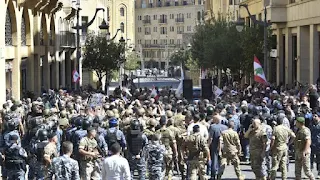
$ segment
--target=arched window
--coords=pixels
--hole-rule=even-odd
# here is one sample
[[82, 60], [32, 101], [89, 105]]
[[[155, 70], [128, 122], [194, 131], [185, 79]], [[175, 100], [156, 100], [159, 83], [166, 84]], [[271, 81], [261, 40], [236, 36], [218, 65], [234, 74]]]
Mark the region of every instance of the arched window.
[[121, 32], [124, 33], [124, 23], [122, 22], [121, 21], [120, 26]]
[[21, 44], [22, 46], [26, 46], [26, 29], [25, 18], [23, 15], [21, 22]]
[[125, 12], [124, 14], [124, 8], [122, 6], [120, 9], [120, 16], [124, 16]]
[[5, 45], [8, 46], [12, 45], [12, 28], [11, 19], [9, 11], [9, 9], [7, 9], [6, 14], [5, 30]]

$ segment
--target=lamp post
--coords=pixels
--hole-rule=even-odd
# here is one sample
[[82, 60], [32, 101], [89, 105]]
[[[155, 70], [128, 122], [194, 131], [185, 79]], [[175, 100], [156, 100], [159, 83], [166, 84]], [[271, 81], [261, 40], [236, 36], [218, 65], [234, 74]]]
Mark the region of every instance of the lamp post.
[[[76, 53], [75, 70], [76, 70], [80, 71], [77, 73], [80, 73], [81, 66], [80, 59], [81, 55], [80, 40], [80, 30], [84, 30], [88, 28], [94, 21], [96, 17], [98, 12], [102, 10], [103, 12], [105, 11], [104, 8], [96, 8], [96, 11], [93, 18], [86, 24], [84, 24], [80, 26], [80, 9], [81, 11], [80, 5], [80, 1], [78, 1], [76, 5], [77, 7], [77, 17], [76, 26], [75, 26], [71, 28], [76, 29], [76, 35], [77, 39], [76, 48]], [[105, 29], [109, 28], [106, 23], [104, 19], [103, 18], [102, 24], [98, 27], [101, 29]], [[77, 89], [77, 84], [75, 81], [75, 89]]]
[[125, 46], [125, 40], [122, 35], [119, 41], [119, 42], [123, 47], [123, 52], [121, 54], [120, 59], [121, 57], [119, 64], [119, 86], [121, 90], [122, 88], [122, 76], [121, 71], [123, 64], [123, 63], [125, 60], [125, 49], [126, 51]]
[[[264, 45], [263, 49], [264, 55], [264, 62], [263, 64], [265, 73], [266, 73], [268, 79], [269, 72], [268, 74], [268, 69], [267, 65], [268, 65], [267, 61], [268, 57], [268, 47], [267, 49], [268, 43], [267, 41], [268, 37], [268, 32], [267, 34], [268, 27], [272, 25], [272, 23], [267, 21], [267, 10], [265, 5], [264, 10], [264, 19], [263, 21], [257, 20], [256, 19], [254, 16], [252, 16], [248, 8], [248, 5], [246, 4], [242, 4], [238, 7], [244, 7], [246, 10], [250, 18], [253, 22], [255, 24], [259, 24], [257, 25], [263, 26], [264, 30]], [[241, 21], [239, 17], [238, 23], [237, 21], [236, 24], [236, 28], [240, 33], [243, 29], [244, 21]]]

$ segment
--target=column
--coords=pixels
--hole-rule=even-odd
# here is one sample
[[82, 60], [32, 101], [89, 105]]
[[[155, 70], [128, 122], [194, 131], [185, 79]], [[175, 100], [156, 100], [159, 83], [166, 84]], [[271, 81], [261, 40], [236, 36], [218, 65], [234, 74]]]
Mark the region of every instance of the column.
[[277, 71], [277, 85], [279, 85], [282, 81], [285, 78], [283, 78], [285, 75], [283, 69], [284, 66], [285, 68], [285, 64], [283, 62], [283, 48], [284, 50], [283, 43], [283, 36], [281, 28], [276, 30], [277, 40]]
[[292, 84], [292, 52], [292, 34], [290, 28], [286, 28], [285, 47], [286, 45], [285, 50], [286, 55], [285, 58], [285, 76], [285, 84]]
[[[0, 104], [1, 104], [5, 103], [6, 99], [6, 81], [5, 62], [5, 51], [4, 53], [5, 45], [5, 26], [3, 25], [1, 26], [0, 27], [0, 88]], [[2, 16], [0, 16], [0, 22], [5, 22], [6, 12], [6, 6], [5, 1], [0, 1], [0, 11], [2, 14]], [[0, 109], [2, 109], [2, 106], [0, 106]]]
[[66, 56], [65, 61], [65, 70], [66, 86], [67, 88], [71, 88], [72, 87], [71, 76], [72, 71], [71, 70], [71, 65], [72, 61], [71, 63], [70, 53], [71, 55], [70, 51], [67, 51], [65, 55]]
[[67, 86], [66, 85], [66, 81], [65, 77], [66, 75], [65, 71], [66, 73], [65, 66], [66, 65], [65, 62], [66, 62], [65, 55], [66, 52], [63, 50], [63, 53], [62, 51], [60, 58], [60, 62], [58, 63], [61, 63], [61, 70], [59, 67], [59, 72], [61, 75], [61, 82], [59, 82], [59, 86], [61, 85], [63, 87]]
[[47, 38], [45, 41], [45, 55], [43, 57], [42, 61], [43, 75], [42, 73], [43, 79], [43, 85], [46, 90], [48, 90], [50, 87], [51, 89], [50, 84], [50, 68], [49, 64], [50, 54], [48, 44], [49, 44]]
[[[22, 16], [20, 12], [15, 9], [16, 19], [17, 25], [16, 23], [16, 34], [13, 34], [13, 42], [15, 46], [15, 57], [12, 62], [12, 95], [14, 98], [15, 99], [20, 99], [21, 93], [21, 83], [20, 81], [21, 77], [20, 73], [21, 73], [20, 69], [21, 69], [20, 63], [21, 65], [21, 52], [20, 54], [21, 48], [21, 20]], [[13, 24], [12, 24], [13, 28], [15, 25]]]
[[32, 12], [31, 10], [28, 10], [28, 15], [30, 19], [29, 24], [30, 22], [30, 34], [28, 38], [30, 38], [30, 45], [28, 48], [29, 54], [27, 61], [27, 75], [26, 79], [27, 83], [27, 91], [33, 91], [34, 93], [35, 89], [34, 87], [35, 81], [34, 76], [35, 72], [34, 63], [35, 60], [33, 55], [32, 55], [34, 52], [34, 24]]
[[310, 76], [309, 83], [314, 84], [315, 84], [317, 80], [319, 77], [319, 33], [317, 30], [317, 26], [315, 25], [310, 25], [310, 43], [309, 47], [310, 51], [310, 67], [309, 65], [310, 72], [309, 70]]
[[38, 54], [34, 54], [34, 59], [33, 63], [34, 67], [34, 91], [35, 95], [40, 95], [41, 91], [41, 69], [40, 56]]
[[310, 79], [310, 54], [309, 45], [310, 47], [310, 33], [309, 26], [301, 26], [296, 29], [298, 29], [297, 36], [297, 61], [298, 66], [297, 71], [297, 80], [301, 83], [306, 84], [304, 83], [309, 83]]

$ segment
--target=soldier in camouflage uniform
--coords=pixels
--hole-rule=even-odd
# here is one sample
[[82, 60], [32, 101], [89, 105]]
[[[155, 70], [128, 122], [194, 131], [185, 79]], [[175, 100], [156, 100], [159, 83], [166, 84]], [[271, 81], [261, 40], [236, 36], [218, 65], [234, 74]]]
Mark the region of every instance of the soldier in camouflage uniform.
[[193, 134], [186, 138], [185, 143], [185, 149], [187, 152], [189, 168], [188, 175], [190, 179], [191, 180], [198, 180], [199, 177], [200, 179], [201, 180], [206, 180], [206, 172], [205, 167], [206, 161], [204, 160], [211, 161], [209, 147], [208, 149], [207, 143], [204, 137], [202, 137], [200, 133], [200, 129], [199, 125], [194, 125], [193, 128]]
[[84, 180], [97, 180], [101, 179], [99, 174], [100, 170], [97, 163], [97, 160], [100, 155], [97, 148], [98, 145], [96, 140], [95, 139], [96, 135], [96, 131], [94, 128], [90, 127], [87, 131], [87, 136], [81, 139], [79, 146], [80, 160], [80, 166], [81, 178]]
[[239, 180], [244, 180], [244, 176], [241, 175], [240, 165], [240, 161], [239, 156], [241, 152], [241, 148], [240, 139], [238, 134], [234, 129], [234, 122], [233, 120], [229, 120], [228, 125], [228, 130], [223, 131], [220, 137], [220, 147], [223, 147], [223, 150], [221, 151], [222, 155], [221, 164], [221, 174], [219, 174], [218, 179], [221, 178], [222, 175], [227, 164], [227, 161], [230, 161], [234, 167], [235, 172]]
[[161, 180], [163, 179], [162, 175], [164, 162], [164, 154], [166, 150], [165, 146], [161, 144], [160, 143], [160, 138], [161, 138], [160, 134], [154, 134], [152, 137], [151, 143], [146, 147], [146, 152], [148, 156], [148, 163], [147, 167], [149, 174], [149, 179], [156, 180]]
[[309, 179], [313, 180], [315, 179], [310, 167], [310, 155], [311, 151], [310, 147], [311, 143], [311, 134], [310, 129], [305, 126], [305, 118], [303, 117], [297, 117], [296, 121], [296, 125], [299, 130], [296, 134], [295, 143], [294, 141], [295, 155], [295, 175], [297, 180], [301, 180], [301, 171], [303, 167], [303, 169], [306, 175]]
[[[178, 145], [179, 144], [183, 144], [185, 139], [188, 135], [187, 134], [187, 130], [185, 124], [185, 117], [186, 116], [182, 115], [182, 107], [178, 107], [177, 112], [177, 114], [172, 118], [174, 122], [174, 126], [179, 130], [178, 138], [176, 140]], [[179, 169], [183, 180], [186, 176], [186, 170], [185, 155], [184, 151], [182, 147], [183, 146], [177, 146], [178, 159], [179, 165]]]
[[265, 117], [261, 116], [260, 117], [262, 123], [262, 127], [266, 133], [267, 135], [266, 152], [266, 165], [267, 171], [269, 174], [271, 167], [271, 162], [270, 149], [270, 145], [272, 134], [273, 131], [271, 126], [267, 124], [266, 119]]
[[272, 167], [270, 173], [270, 178], [271, 180], [275, 180], [276, 178], [276, 173], [280, 164], [280, 168], [282, 175], [282, 180], [286, 180], [287, 178], [287, 169], [288, 151], [288, 147], [287, 143], [288, 143], [290, 137], [291, 137], [291, 141], [293, 141], [295, 137], [295, 135], [293, 131], [287, 127], [283, 125], [283, 122], [284, 118], [281, 118], [277, 120], [279, 121], [279, 125], [274, 127], [272, 136], [271, 140], [270, 151], [271, 149], [272, 163]]
[[153, 135], [154, 135], [156, 131], [155, 128], [157, 126], [158, 122], [153, 118], [149, 120], [149, 124], [148, 128], [144, 129], [144, 133], [147, 137], [150, 141], [151, 140]]
[[70, 157], [72, 153], [73, 149], [73, 145], [71, 142], [67, 141], [62, 143], [62, 148], [63, 156], [57, 157], [52, 160], [52, 164], [48, 172], [48, 178], [50, 179], [54, 178], [56, 180], [80, 180], [79, 169], [79, 167], [78, 162], [71, 158]]
[[267, 180], [267, 174], [265, 164], [265, 156], [267, 139], [267, 135], [263, 128], [262, 127], [259, 117], [254, 117], [253, 121], [249, 128], [244, 137], [249, 139], [250, 145], [249, 143], [251, 166], [252, 170], [254, 173], [257, 179]]
[[[177, 154], [176, 141], [174, 135], [174, 133], [170, 130], [166, 128], [167, 120], [165, 116], [162, 116], [160, 120], [160, 124], [161, 128], [156, 132], [161, 134], [161, 143], [165, 145], [166, 149], [165, 158], [164, 156], [165, 164], [165, 176], [169, 178], [167, 179], [170, 180], [172, 179], [173, 171], [173, 155], [175, 155]], [[176, 155], [175, 157], [177, 157]]]

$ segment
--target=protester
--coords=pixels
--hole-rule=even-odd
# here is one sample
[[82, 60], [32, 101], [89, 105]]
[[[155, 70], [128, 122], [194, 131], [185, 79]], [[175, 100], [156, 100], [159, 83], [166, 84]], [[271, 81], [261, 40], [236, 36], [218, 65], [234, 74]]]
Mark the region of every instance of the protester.
[[[257, 178], [264, 179], [269, 178], [274, 179], [277, 169], [280, 165], [284, 180], [286, 177], [284, 161], [295, 153], [296, 174], [299, 178], [301, 174], [301, 167], [306, 167], [305, 171], [312, 180], [311, 168], [308, 161], [316, 162], [319, 171], [318, 139], [319, 133], [318, 93], [312, 86], [306, 91], [271, 86], [265, 87], [253, 84], [240, 87], [235, 83], [222, 88], [214, 98], [197, 100], [185, 99], [168, 87], [143, 88], [137, 89], [131, 84], [130, 88], [116, 89], [113, 94], [106, 96], [101, 91], [87, 90], [82, 90], [78, 92], [45, 90], [43, 95], [34, 99], [29, 98], [20, 100], [11, 98], [4, 104], [1, 114], [1, 130], [0, 147], [4, 159], [10, 158], [13, 154], [8, 153], [11, 147], [22, 147], [27, 153], [29, 169], [28, 178], [79, 179], [80, 174], [82, 179], [132, 179], [133, 173], [137, 169], [140, 179], [152, 178], [156, 180], [171, 179], [178, 175], [182, 180], [194, 178], [196, 169], [202, 172], [198, 175], [206, 179], [205, 174], [214, 179], [229, 178], [229, 173], [224, 173], [224, 168], [230, 162], [234, 165], [237, 176], [243, 178], [239, 165], [240, 159], [250, 163], [253, 171]], [[2, 167], [3, 178], [11, 178], [12, 167]], [[294, 131], [297, 137], [292, 147], [289, 143], [289, 135], [292, 140], [295, 136]], [[25, 173], [24, 168], [14, 169], [21, 174]], [[196, 153], [197, 149], [201, 151], [200, 155], [195, 157], [191, 153]], [[273, 164], [272, 169], [268, 173], [266, 166]], [[273, 160], [265, 162], [271, 156]], [[62, 164], [71, 164], [65, 168]]]

